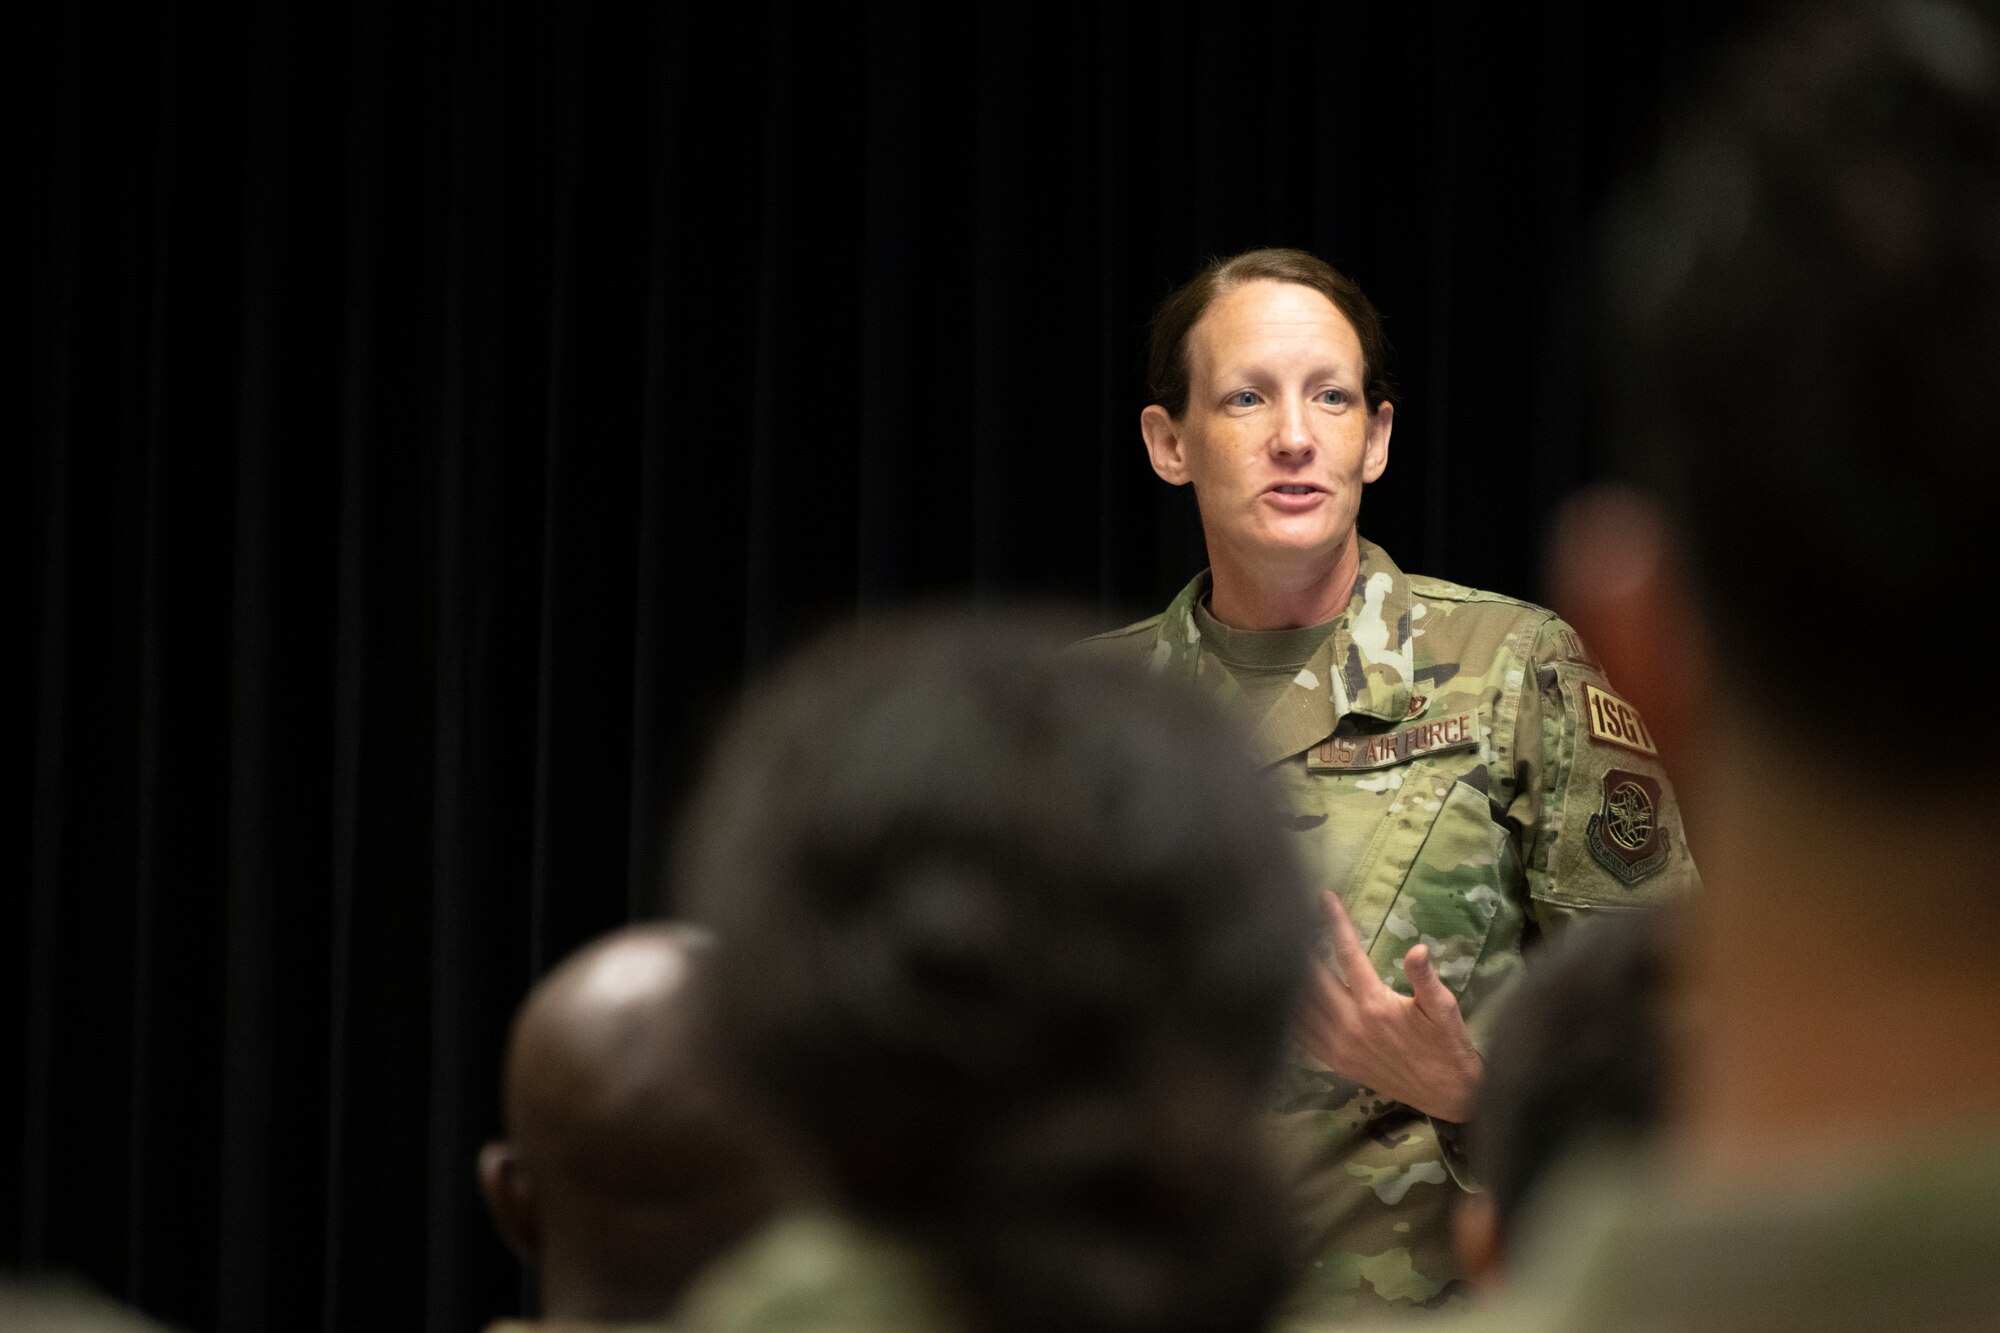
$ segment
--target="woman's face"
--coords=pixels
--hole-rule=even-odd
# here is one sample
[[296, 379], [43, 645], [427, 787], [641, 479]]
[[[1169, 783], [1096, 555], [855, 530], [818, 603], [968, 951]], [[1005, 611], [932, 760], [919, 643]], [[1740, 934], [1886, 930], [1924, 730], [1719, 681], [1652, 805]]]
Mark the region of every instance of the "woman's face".
[[1212, 302], [1188, 334], [1190, 396], [1183, 416], [1176, 421], [1155, 405], [1142, 418], [1155, 470], [1173, 484], [1193, 484], [1212, 561], [1229, 557], [1248, 568], [1337, 556], [1353, 540], [1361, 491], [1384, 471], [1394, 408], [1387, 403], [1370, 413], [1363, 396], [1364, 366], [1360, 341], [1348, 319], [1324, 296], [1307, 286], [1260, 279], [1234, 288]]

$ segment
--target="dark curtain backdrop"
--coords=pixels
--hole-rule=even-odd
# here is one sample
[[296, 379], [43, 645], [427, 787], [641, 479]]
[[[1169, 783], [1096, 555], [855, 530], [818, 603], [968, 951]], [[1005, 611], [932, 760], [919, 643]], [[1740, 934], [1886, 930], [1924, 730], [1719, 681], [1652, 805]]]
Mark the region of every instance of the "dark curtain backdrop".
[[60, 7], [14, 33], [7, 75], [6, 617], [17, 684], [8, 710], [0, 998], [0, 1269], [69, 1270], [190, 1329], [472, 1330], [525, 1297], [473, 1190], [473, 1153], [492, 1130], [503, 1026], [531, 980], [583, 939], [656, 905], [664, 819], [741, 682], [818, 627], [911, 599], [1062, 597], [1114, 624], [1155, 610], [1203, 561], [1190, 500], [1153, 479], [1137, 441], [1143, 324], [1153, 302], [1208, 255], [1264, 243], [1303, 244], [1351, 271], [1385, 311], [1403, 390], [1388, 475], [1367, 497], [1362, 526], [1410, 568], [1535, 597], [1538, 542], [1553, 504], [1592, 472], [1583, 305], [1590, 216], [1727, 21], [1665, 0], [1616, 5], [1245, 5], [1225, 1], [1039, 11], [1007, 5], [539, 7]]

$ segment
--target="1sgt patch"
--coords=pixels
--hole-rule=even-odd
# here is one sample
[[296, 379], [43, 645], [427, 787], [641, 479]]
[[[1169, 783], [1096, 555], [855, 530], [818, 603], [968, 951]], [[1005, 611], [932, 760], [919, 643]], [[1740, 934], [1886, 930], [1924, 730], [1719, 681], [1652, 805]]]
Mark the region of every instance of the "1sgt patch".
[[1593, 739], [1624, 748], [1649, 756], [1657, 757], [1657, 749], [1638, 712], [1620, 698], [1587, 682], [1583, 683], [1587, 729]]
[[1625, 770], [1612, 769], [1603, 774], [1601, 808], [1589, 818], [1586, 839], [1589, 852], [1598, 863], [1625, 885], [1632, 886], [1663, 869], [1669, 858], [1669, 835], [1661, 825], [1662, 785], [1656, 778]]

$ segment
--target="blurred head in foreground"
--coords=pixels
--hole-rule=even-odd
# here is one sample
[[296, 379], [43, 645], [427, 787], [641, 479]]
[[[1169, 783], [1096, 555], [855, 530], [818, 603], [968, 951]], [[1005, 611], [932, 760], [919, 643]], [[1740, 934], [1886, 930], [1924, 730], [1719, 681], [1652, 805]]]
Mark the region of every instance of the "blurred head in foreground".
[[[1966, 574], [1991, 567], [1990, 526], [1978, 520], [2000, 478], [2000, 411], [1990, 383], [2000, 357], [2000, 57], [1992, 4], [1910, 1], [1812, 8], [1729, 65], [1713, 94], [1669, 134], [1659, 165], [1628, 198], [1605, 247], [1612, 395], [1620, 468], [1667, 517], [1707, 649], [1725, 664], [1737, 712], [1758, 722], [1758, 741], [1843, 762], [1856, 756], [1843, 716], [1910, 674], [1915, 637], [1961, 622], [1969, 608]], [[1978, 745], [2000, 738], [2000, 721], [1983, 714], [1948, 745], [1878, 746], [1865, 762], [1909, 773], [1936, 761], [1959, 773], [1988, 773]]]
[[1586, 921], [1548, 947], [1500, 1003], [1485, 1050], [1487, 1074], [1469, 1130], [1470, 1159], [1482, 1191], [1461, 1197], [1454, 1218], [1456, 1250], [1467, 1276], [1484, 1289], [1502, 1281], [1516, 1224], [1556, 1167], [1573, 1151], [1608, 1136], [1630, 1143], [1651, 1136], [1661, 1116], [1664, 1075], [1664, 961], [1658, 912], [1649, 909]]
[[1275, 803], [1232, 731], [1202, 700], [1134, 671], [1060, 652], [1072, 635], [1024, 619], [942, 619], [881, 624], [832, 637], [796, 658], [756, 693], [724, 739], [688, 826], [682, 886], [690, 909], [727, 943], [718, 974], [718, 1015], [746, 1083], [792, 1142], [825, 1200], [847, 1217], [920, 1246], [973, 1324], [991, 1329], [1260, 1328], [1281, 1289], [1284, 1242], [1257, 1153], [1256, 1114], [1306, 962], [1307, 894], [1271, 815]]
[[1560, 603], [1647, 720], [1679, 788], [1706, 886], [1669, 936], [1675, 984], [1701, 1035], [1672, 1054], [1665, 1159], [1672, 1188], [1615, 1221], [1573, 1217], [1547, 1253], [1591, 1237], [1597, 1270], [1581, 1281], [1596, 1304], [1565, 1326], [1632, 1327], [1632, 1304], [1660, 1313], [1647, 1327], [1988, 1328], [2000, 1303], [2000, 1068], [1985, 1036], [2000, 1023], [2000, 971], [1988, 942], [2000, 928], [2000, 821], [1992, 817], [2000, 717], [1984, 706], [1977, 631], [1991, 613], [1981, 576], [1991, 565], [1986, 509], [2000, 479], [2000, 135], [2000, 26], [1993, 3], [1904, 2], [1800, 9], [1729, 65], [1707, 97], [1668, 132], [1662, 155], [1616, 219], [1607, 247], [1612, 403], [1630, 489], [1583, 498], [1566, 517], [1552, 569]]
[[587, 945], [551, 972], [531, 993], [516, 1017], [507, 1054], [503, 1102], [506, 1138], [486, 1145], [479, 1160], [480, 1182], [496, 1226], [521, 1261], [540, 1270], [543, 1316], [552, 1321], [638, 1321], [661, 1318], [696, 1270], [735, 1243], [768, 1213], [772, 1198], [719, 1080], [707, 1013], [711, 943], [698, 929], [657, 923], [627, 927]]
[[[1769, 1166], [1823, 1133], [1879, 1135], [1908, 1114], [1934, 1124], [2000, 1115], [2000, 1061], [1965, 1061], [1965, 1018], [1926, 1024], [1929, 1006], [1991, 1001], [2000, 978], [1985, 949], [1938, 948], [2000, 927], [2000, 821], [1991, 817], [2000, 720], [1962, 669], [1990, 605], [1976, 577], [1992, 566], [1990, 507], [2000, 479], [2000, 51], [1996, 5], [1911, 0], [1805, 9], [1727, 66], [1712, 93], [1669, 134], [1659, 164], [1627, 199], [1606, 245], [1612, 404], [1628, 489], [1583, 498], [1567, 515], [1552, 573], [1575, 620], [1648, 719], [1684, 790], [1708, 888], [1691, 919], [1702, 937], [1688, 974], [1720, 988], [1715, 1029], [1691, 1067], [1687, 1110], [1713, 1148], [1727, 1140]], [[1890, 1061], [1863, 1078], [1846, 1057]], [[1932, 1072], [1904, 1081], [1883, 1074], [1906, 1064]], [[1831, 986], [1826, 1005], [1801, 1002]]]

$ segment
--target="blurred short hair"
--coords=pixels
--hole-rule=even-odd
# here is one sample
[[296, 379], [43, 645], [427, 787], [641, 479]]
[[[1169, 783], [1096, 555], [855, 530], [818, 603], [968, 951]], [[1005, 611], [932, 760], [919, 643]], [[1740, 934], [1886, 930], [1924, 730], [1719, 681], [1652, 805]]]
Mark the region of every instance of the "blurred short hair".
[[683, 838], [685, 905], [722, 936], [717, 1011], [747, 1084], [806, 1151], [846, 1210], [922, 1239], [960, 1278], [997, 1327], [1258, 1328], [1282, 1289], [1284, 1240], [1274, 1199], [1261, 1190], [1254, 1117], [1276, 1062], [1312, 935], [1306, 888], [1262, 776], [1210, 702], [1137, 670], [1061, 650], [1071, 635], [1019, 617], [890, 620], [832, 636], [795, 658], [754, 694], [722, 741]]
[[[1968, 515], [1991, 501], [2000, 472], [2000, 401], [1991, 382], [2000, 361], [2000, 32], [1994, 3], [1902, 0], [1896, 3], [1819, 5], [1748, 48], [1674, 129], [1645, 184], [1616, 210], [1603, 257], [1618, 470], [1665, 500], [1683, 531], [1735, 684], [1803, 744], [1852, 746], [1827, 723], [1880, 692], [1919, 648], [1927, 660], [1967, 601], [1966, 580], [1990, 566], [1989, 524]], [[1977, 763], [1996, 725], [1977, 719], [1957, 728], [1944, 762]], [[1875, 745], [1870, 763], [1899, 763], [1899, 747]]]
[[1518, 1217], [1562, 1159], [1593, 1139], [1642, 1140], [1652, 1134], [1661, 1117], [1666, 1083], [1664, 1025], [1660, 1012], [1665, 986], [1665, 943], [1658, 911], [1635, 911], [1586, 920], [1547, 947], [1499, 1003], [1485, 1055], [1486, 1076], [1468, 1132], [1473, 1171], [1492, 1203], [1495, 1226], [1503, 1243], [1510, 1240]]

